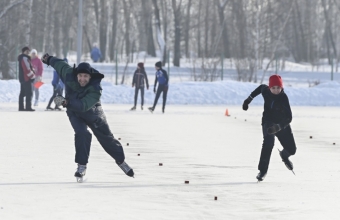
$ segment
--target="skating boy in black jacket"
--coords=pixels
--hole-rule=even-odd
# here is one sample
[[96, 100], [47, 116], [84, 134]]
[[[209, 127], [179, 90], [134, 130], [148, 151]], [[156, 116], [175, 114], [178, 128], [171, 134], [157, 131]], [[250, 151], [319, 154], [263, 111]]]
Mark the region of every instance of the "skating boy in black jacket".
[[283, 162], [289, 170], [293, 170], [293, 165], [288, 156], [294, 155], [296, 151], [296, 146], [290, 124], [292, 120], [292, 114], [288, 98], [283, 89], [283, 83], [281, 77], [278, 75], [272, 75], [269, 79], [269, 87], [263, 84], [256, 88], [244, 102], [242, 108], [246, 111], [250, 103], [257, 95], [262, 94], [264, 101], [264, 108], [262, 120], [263, 142], [259, 165], [258, 164], [259, 173], [256, 178], [260, 181], [262, 181], [267, 173], [271, 154], [274, 145], [275, 135], [283, 146], [283, 150], [279, 152]]

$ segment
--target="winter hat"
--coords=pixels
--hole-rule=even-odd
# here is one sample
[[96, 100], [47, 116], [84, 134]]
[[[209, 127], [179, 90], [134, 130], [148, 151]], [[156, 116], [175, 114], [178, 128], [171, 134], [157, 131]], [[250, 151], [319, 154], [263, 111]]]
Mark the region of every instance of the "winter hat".
[[138, 62], [138, 67], [143, 68], [144, 68], [144, 65], [141, 61], [139, 64]]
[[27, 50], [31, 51], [29, 50], [31, 49], [27, 46], [26, 46], [22, 48], [22, 53], [23, 53]]
[[36, 54], [37, 56], [37, 50], [36, 49], [32, 49], [31, 52], [31, 54]]
[[84, 62], [82, 63], [81, 63], [78, 65], [76, 73], [78, 74], [80, 73], [84, 73], [91, 74], [91, 67], [89, 63]]
[[80, 73], [86, 73], [90, 75], [91, 77], [96, 78], [104, 78], [104, 75], [100, 73], [96, 70], [91, 67], [89, 63], [85, 62], [83, 62], [79, 64], [77, 68], [76, 69], [74, 64], [74, 72], [76, 75]]
[[282, 88], [283, 88], [283, 82], [281, 76], [277, 75], [272, 75], [269, 79], [269, 88], [272, 88], [274, 86], [278, 86]]
[[162, 67], [162, 63], [163, 62], [159, 61], [155, 63], [155, 66], [161, 68]]

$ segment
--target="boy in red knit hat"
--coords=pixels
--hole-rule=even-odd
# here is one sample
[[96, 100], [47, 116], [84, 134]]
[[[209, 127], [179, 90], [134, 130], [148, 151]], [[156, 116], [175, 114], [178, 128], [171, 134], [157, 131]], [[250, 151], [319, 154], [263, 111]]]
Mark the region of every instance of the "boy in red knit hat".
[[269, 86], [263, 84], [256, 88], [244, 102], [243, 105], [243, 110], [247, 111], [249, 103], [258, 95], [262, 94], [264, 101], [264, 108], [262, 120], [263, 142], [258, 168], [260, 172], [257, 176], [258, 181], [262, 181], [267, 174], [271, 153], [274, 145], [275, 137], [276, 136], [284, 149], [280, 153], [282, 160], [288, 169], [293, 171], [293, 165], [289, 158], [290, 156], [295, 154], [296, 148], [294, 137], [290, 125], [292, 118], [292, 114], [288, 98], [283, 89], [283, 84], [281, 76], [277, 75], [272, 75], [269, 79]]

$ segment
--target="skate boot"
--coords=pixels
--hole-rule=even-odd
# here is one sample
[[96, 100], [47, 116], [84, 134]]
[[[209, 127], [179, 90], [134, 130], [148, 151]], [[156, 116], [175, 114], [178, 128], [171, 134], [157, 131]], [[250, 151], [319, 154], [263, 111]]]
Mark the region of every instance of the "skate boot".
[[74, 175], [76, 178], [78, 183], [79, 181], [80, 183], [83, 182], [83, 176], [85, 176], [86, 172], [86, 165], [82, 165], [78, 164], [78, 166], [77, 170]]
[[123, 170], [125, 174], [131, 177], [134, 177], [134, 173], [132, 168], [124, 161], [125, 162], [119, 163], [116, 164]]
[[129, 110], [132, 111], [136, 110], [136, 106], [134, 106]]
[[55, 110], [62, 111], [62, 109], [57, 106], [56, 105]]
[[154, 110], [154, 108], [153, 107], [149, 107], [148, 109], [152, 114]]
[[143, 110], [143, 106], [141, 106], [141, 110]]
[[47, 107], [46, 108], [47, 111], [52, 110], [53, 112], [54, 109], [49, 106]]
[[263, 172], [260, 171], [256, 177], [257, 178], [259, 182], [264, 180], [264, 179], [266, 175], [266, 174], [267, 173]]
[[163, 107], [162, 111], [163, 115], [165, 113], [165, 109]]
[[282, 160], [285, 164], [288, 169], [289, 170], [293, 171], [293, 164], [289, 159], [290, 154], [284, 149], [285, 150], [279, 151], [280, 156]]

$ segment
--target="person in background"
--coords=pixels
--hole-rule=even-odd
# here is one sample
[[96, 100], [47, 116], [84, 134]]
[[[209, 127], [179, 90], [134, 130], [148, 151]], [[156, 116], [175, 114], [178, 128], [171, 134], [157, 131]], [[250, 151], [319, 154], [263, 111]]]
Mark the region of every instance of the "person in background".
[[[19, 80], [20, 84], [19, 105], [19, 111], [35, 111], [32, 107], [32, 82], [33, 82], [35, 78], [35, 74], [33, 68], [31, 64], [31, 59], [29, 55], [30, 51], [30, 48], [26, 46], [22, 48], [22, 52], [18, 57]], [[25, 102], [26, 106], [24, 108], [24, 96], [25, 98]]]
[[134, 106], [130, 109], [132, 110], [136, 110], [138, 95], [139, 89], [141, 92], [141, 108], [143, 111], [144, 97], [144, 90], [145, 84], [143, 83], [147, 83], [146, 84], [147, 89], [149, 89], [149, 85], [147, 75], [144, 68], [144, 64], [141, 62], [139, 63], [138, 63], [136, 71], [135, 70], [132, 83], [132, 87], [136, 86], [135, 87], [134, 104]]
[[31, 52], [31, 63], [36, 76], [34, 81], [33, 84], [33, 88], [35, 99], [34, 106], [38, 106], [39, 100], [39, 88], [35, 87], [35, 83], [40, 82], [42, 81], [43, 69], [43, 64], [39, 57], [36, 49], [32, 49]]
[[91, 51], [91, 59], [92, 59], [94, 63], [99, 62], [101, 61], [99, 60], [103, 57], [102, 56], [101, 52], [96, 43], [93, 46], [93, 47]]
[[269, 79], [269, 86], [263, 84], [257, 87], [244, 102], [242, 108], [247, 111], [250, 103], [255, 97], [261, 94], [264, 100], [264, 109], [262, 119], [262, 125], [263, 141], [260, 159], [258, 167], [259, 172], [257, 176], [258, 181], [263, 181], [263, 180], [267, 173], [271, 155], [274, 146], [275, 136], [278, 138], [283, 148], [280, 154], [281, 159], [289, 170], [293, 171], [293, 164], [288, 158], [296, 153], [296, 145], [290, 124], [292, 120], [292, 114], [288, 97], [284, 91], [281, 76], [277, 75], [272, 75]]
[[[154, 111], [161, 93], [163, 93], [163, 103], [162, 110], [163, 114], [165, 112], [165, 108], [167, 96], [168, 89], [169, 85], [168, 86], [169, 78], [167, 72], [163, 69], [162, 68], [162, 62], [160, 61], [156, 63], [155, 62], [155, 66], [156, 72], [154, 86], [154, 93], [156, 93], [156, 94], [153, 106], [148, 108], [152, 114]], [[158, 84], [157, 93], [156, 91], [157, 81], [159, 85]]]
[[[63, 94], [64, 85], [61, 79], [60, 78], [58, 73], [57, 73], [55, 69], [53, 72], [53, 78], [52, 82], [53, 90], [53, 94], [49, 101], [48, 106], [47, 104], [46, 110], [57, 110], [61, 111], [61, 108], [59, 106], [55, 105], [55, 108], [52, 108], [51, 105], [54, 99], [57, 95], [62, 96]], [[68, 59], [66, 58], [62, 59], [67, 63], [68, 63]]]

